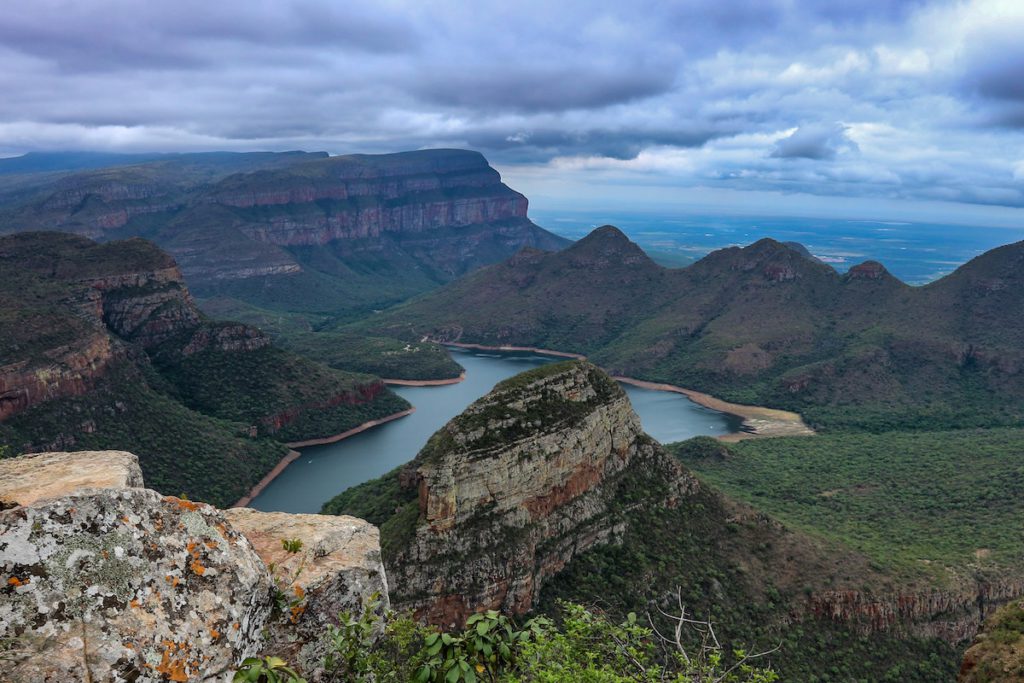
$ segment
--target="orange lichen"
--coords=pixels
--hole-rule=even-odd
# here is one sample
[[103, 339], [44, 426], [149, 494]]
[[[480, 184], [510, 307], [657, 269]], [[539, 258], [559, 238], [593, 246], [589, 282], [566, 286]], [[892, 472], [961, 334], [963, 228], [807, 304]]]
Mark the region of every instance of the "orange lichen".
[[293, 588], [295, 596], [300, 600], [304, 598], [305, 594], [304, 589], [300, 585], [296, 584]]
[[218, 548], [218, 545], [216, 541], [210, 540], [206, 540], [204, 543], [208, 549], [214, 549]]
[[221, 635], [219, 631], [214, 627], [210, 626], [212, 627], [209, 627], [209, 631], [211, 638], [215, 640], [219, 639]]
[[31, 579], [20, 579], [17, 577], [10, 577], [7, 582], [10, 586], [18, 587], [29, 584]]
[[165, 496], [163, 501], [176, 505], [185, 510], [192, 511], [198, 510], [203, 504], [182, 499], [172, 496]]
[[292, 624], [296, 624], [301, 617], [305, 610], [305, 606], [293, 606], [290, 610], [291, 615], [290, 620]]
[[[162, 654], [161, 662], [155, 669], [162, 674], [169, 680], [178, 683], [185, 683], [189, 680], [189, 676], [185, 669], [188, 662], [187, 656], [179, 658], [171, 656], [179, 647], [171, 641], [161, 641], [166, 649]], [[182, 645], [180, 649], [185, 649], [186, 646]]]
[[199, 560], [194, 560], [190, 565], [193, 572], [200, 576], [205, 573], [206, 569]]
[[235, 630], [239, 630], [240, 628], [240, 624], [237, 622], [236, 622], [232, 624], [232, 628]]
[[137, 599], [131, 599], [129, 603], [130, 607], [135, 609], [139, 608], [141, 602]]

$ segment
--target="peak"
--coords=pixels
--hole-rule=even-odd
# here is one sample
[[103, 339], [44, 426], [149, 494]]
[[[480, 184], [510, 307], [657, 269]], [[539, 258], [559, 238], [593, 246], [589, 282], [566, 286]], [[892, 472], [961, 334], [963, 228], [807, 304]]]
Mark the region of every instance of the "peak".
[[697, 272], [726, 270], [755, 273], [760, 272], [763, 277], [772, 282], [783, 282], [795, 280], [805, 277], [813, 277], [823, 275], [836, 276], [834, 269], [813, 257], [807, 249], [798, 243], [784, 243], [771, 238], [763, 238], [743, 248], [731, 247], [712, 252], [692, 266]]
[[521, 439], [561, 430], [597, 407], [624, 397], [623, 389], [603, 371], [587, 361], [580, 359], [549, 364], [521, 373], [499, 383], [486, 395], [475, 402], [433, 436], [416, 459], [420, 462], [428, 462], [455, 453], [473, 453], [482, 455]]
[[860, 280], [884, 280], [895, 279], [880, 262], [869, 260], [853, 266], [846, 273], [845, 278], [847, 281]]
[[590, 262], [594, 258], [609, 262], [613, 260], [622, 263], [647, 263], [653, 266], [656, 265], [638, 245], [633, 242], [617, 227], [609, 225], [605, 225], [594, 230], [586, 236], [568, 248], [564, 253], [571, 254], [577, 258], [582, 257], [587, 258], [587, 265], [597, 265], [597, 262]]
[[817, 262], [821, 261], [816, 257], [801, 243], [794, 241], [788, 241], [781, 243], [786, 247], [799, 254], [805, 258]]

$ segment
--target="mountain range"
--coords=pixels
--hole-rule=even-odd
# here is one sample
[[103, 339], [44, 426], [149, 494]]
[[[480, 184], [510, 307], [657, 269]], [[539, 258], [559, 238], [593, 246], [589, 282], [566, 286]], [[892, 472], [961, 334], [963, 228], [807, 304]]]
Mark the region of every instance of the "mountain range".
[[[181, 154], [158, 157], [45, 158], [0, 160], [0, 231], [61, 230], [103, 241], [138, 236], [152, 240], [177, 259], [190, 288], [204, 307], [222, 317], [246, 318], [271, 328], [307, 329], [335, 317], [381, 308], [438, 286], [480, 266], [500, 261], [527, 246], [555, 250], [569, 242], [540, 228], [527, 219], [528, 199], [501, 182], [500, 176], [479, 153], [460, 150], [427, 150], [380, 155], [329, 156], [324, 153]], [[82, 170], [74, 168], [119, 159], [118, 165]]]
[[863, 262], [841, 275], [800, 247], [767, 239], [714, 252], [690, 266], [677, 269], [660, 267], [615, 227], [605, 226], [561, 252], [547, 253], [533, 248], [353, 326], [352, 330], [407, 339], [537, 347], [584, 354], [612, 373], [695, 388], [738, 403], [754, 403], [796, 410], [817, 427], [881, 430], [922, 426], [930, 428], [1020, 424], [1024, 410], [1024, 243], [1006, 245], [979, 256], [949, 275], [925, 286], [911, 287], [897, 280], [879, 262]]

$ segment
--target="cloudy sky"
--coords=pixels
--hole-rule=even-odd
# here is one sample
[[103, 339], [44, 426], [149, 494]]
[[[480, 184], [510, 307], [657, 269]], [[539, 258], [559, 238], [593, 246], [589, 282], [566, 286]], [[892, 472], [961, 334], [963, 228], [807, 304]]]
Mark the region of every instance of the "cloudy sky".
[[134, 151], [301, 149], [345, 152], [381, 152], [428, 147], [468, 147], [483, 151], [511, 184], [544, 208], [664, 206], [730, 212], [929, 218], [1024, 226], [1024, 3], [1019, 0], [921, 1], [746, 0], [477, 2], [395, 1], [135, 0], [5, 2], [0, 39], [0, 155], [67, 149]]

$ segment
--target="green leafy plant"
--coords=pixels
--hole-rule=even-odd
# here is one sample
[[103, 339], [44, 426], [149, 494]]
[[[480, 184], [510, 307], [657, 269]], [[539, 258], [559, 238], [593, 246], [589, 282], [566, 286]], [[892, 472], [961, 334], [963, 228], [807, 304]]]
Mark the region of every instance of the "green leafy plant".
[[[274, 612], [275, 616], [287, 615], [288, 620], [293, 624], [297, 622], [305, 610], [306, 598], [304, 590], [297, 582], [305, 566], [305, 557], [303, 557], [299, 564], [293, 572], [283, 574], [279, 571], [280, 567], [276, 563], [272, 563], [268, 566], [275, 585], [274, 594]], [[301, 552], [304, 543], [299, 539], [281, 539], [282, 549], [293, 555]]]
[[233, 683], [306, 683], [306, 679], [303, 678], [281, 658], [273, 656], [267, 656], [262, 658], [252, 657], [244, 659], [241, 665], [232, 678]]
[[502, 675], [514, 669], [521, 646], [531, 638], [543, 635], [551, 626], [550, 620], [540, 617], [528, 621], [522, 630], [518, 630], [513, 622], [506, 616], [494, 610], [470, 616], [463, 634], [434, 633], [427, 637], [425, 641], [427, 659], [417, 671], [416, 678], [417, 683], [448, 683], [502, 680]]

